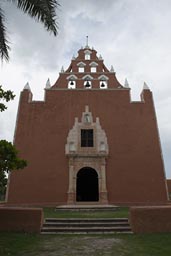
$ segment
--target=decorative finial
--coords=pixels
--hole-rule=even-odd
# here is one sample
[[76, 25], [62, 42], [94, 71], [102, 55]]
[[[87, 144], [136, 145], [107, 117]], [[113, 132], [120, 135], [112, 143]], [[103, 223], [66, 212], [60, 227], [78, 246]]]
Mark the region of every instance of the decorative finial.
[[85, 112], [89, 112], [89, 106], [87, 104], [85, 107]]
[[149, 90], [149, 87], [148, 86], [144, 81], [143, 90]]
[[24, 90], [31, 90], [28, 82], [27, 82], [25, 86], [24, 85]]
[[51, 86], [49, 77], [46, 83], [46, 89], [49, 89]]
[[62, 65], [61, 72], [62, 73], [64, 73], [64, 67]]
[[86, 36], [86, 47], [88, 47], [88, 36]]
[[124, 87], [129, 88], [129, 84], [127, 79], [125, 79]]
[[102, 60], [103, 59], [101, 55], [99, 55], [99, 60]]
[[112, 65], [111, 66], [110, 72], [112, 72], [113, 74], [114, 70], [114, 69]]

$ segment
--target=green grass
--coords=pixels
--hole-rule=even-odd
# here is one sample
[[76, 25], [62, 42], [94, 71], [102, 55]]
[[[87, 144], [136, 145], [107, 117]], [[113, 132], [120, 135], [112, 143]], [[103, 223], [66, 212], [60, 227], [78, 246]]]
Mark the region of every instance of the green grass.
[[39, 235], [32, 234], [16, 233], [0, 232], [0, 255], [4, 255], [2, 256], [9, 255], [25, 255], [25, 253], [27, 253], [32, 250], [38, 250], [37, 246], [41, 240]]
[[105, 256], [109, 255], [113, 256], [117, 255], [118, 256], [167, 256], [171, 255], [171, 234], [156, 234], [136, 235], [126, 234], [104, 235], [37, 235], [31, 234], [9, 233], [4, 233], [0, 232], [0, 256], [7, 256], [11, 255], [18, 256], [35, 256], [39, 255], [44, 256], [78, 256], [82, 255], [85, 256], [89, 255], [94, 256]]
[[129, 209], [126, 207], [122, 207], [112, 211], [66, 211], [60, 210], [56, 211], [55, 208], [44, 208], [44, 217], [47, 218], [115, 218], [124, 217], [128, 217], [128, 215]]

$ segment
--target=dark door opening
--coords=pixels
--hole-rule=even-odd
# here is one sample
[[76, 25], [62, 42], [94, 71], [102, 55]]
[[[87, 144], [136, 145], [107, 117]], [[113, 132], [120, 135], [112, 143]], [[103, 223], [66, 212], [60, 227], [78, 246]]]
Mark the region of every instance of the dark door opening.
[[98, 175], [96, 171], [92, 168], [87, 167], [80, 169], [80, 170], [77, 175], [76, 194], [76, 200], [79, 201], [98, 201], [99, 199], [98, 179]]

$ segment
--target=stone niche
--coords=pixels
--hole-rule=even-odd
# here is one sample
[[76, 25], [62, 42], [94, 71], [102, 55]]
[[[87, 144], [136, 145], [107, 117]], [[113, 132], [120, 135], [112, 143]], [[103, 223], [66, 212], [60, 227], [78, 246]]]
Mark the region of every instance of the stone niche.
[[[69, 132], [67, 139], [67, 142], [65, 146], [65, 153], [68, 158], [69, 166], [69, 180], [68, 197], [67, 204], [73, 204], [77, 203], [77, 183], [78, 173], [81, 169], [85, 168], [85, 170], [89, 168], [94, 170], [97, 172], [98, 186], [98, 202], [95, 203], [104, 204], [108, 204], [107, 190], [106, 185], [106, 159], [109, 153], [109, 150], [106, 135], [100, 124], [99, 118], [97, 116], [95, 122], [93, 122], [93, 118], [92, 114], [89, 110], [89, 106], [85, 106], [85, 110], [82, 114], [81, 122], [79, 122], [78, 117], [75, 118], [75, 122], [73, 128]], [[88, 133], [87, 129], [90, 131], [90, 135]], [[85, 138], [83, 137], [85, 133]], [[89, 136], [89, 138], [86, 137]]]

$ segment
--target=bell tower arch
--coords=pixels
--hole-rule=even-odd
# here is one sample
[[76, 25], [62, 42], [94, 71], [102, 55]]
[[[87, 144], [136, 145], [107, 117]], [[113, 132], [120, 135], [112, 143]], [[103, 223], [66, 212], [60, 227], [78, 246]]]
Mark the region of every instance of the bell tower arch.
[[[81, 180], [79, 173], [81, 169], [84, 170], [83, 176], [88, 177], [88, 173], [90, 173], [90, 169], [95, 171], [97, 173], [98, 195], [94, 197], [94, 200], [90, 196], [91, 200], [90, 201], [95, 201], [101, 204], [108, 204], [107, 190], [106, 185], [106, 161], [109, 152], [106, 134], [102, 128], [98, 117], [96, 117], [96, 121], [94, 123], [92, 114], [89, 110], [89, 106], [85, 106], [85, 110], [82, 114], [81, 122], [79, 122], [78, 117], [75, 118], [75, 122], [73, 128], [69, 132], [67, 139], [67, 142], [65, 146], [65, 153], [68, 158], [69, 166], [69, 180], [68, 195], [67, 204], [74, 204], [79, 201], [81, 201], [78, 196], [77, 192], [79, 184], [77, 179], [80, 178]], [[88, 200], [89, 196], [85, 192], [84, 197]], [[88, 186], [88, 182], [86, 185], [82, 183], [82, 187], [83, 186]], [[90, 175], [90, 180], [91, 178], [91, 173]], [[86, 178], [84, 182], [86, 183]], [[93, 180], [93, 174], [92, 177]]]

